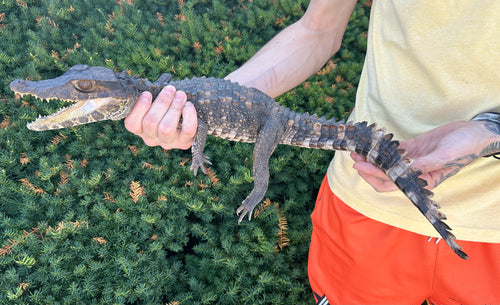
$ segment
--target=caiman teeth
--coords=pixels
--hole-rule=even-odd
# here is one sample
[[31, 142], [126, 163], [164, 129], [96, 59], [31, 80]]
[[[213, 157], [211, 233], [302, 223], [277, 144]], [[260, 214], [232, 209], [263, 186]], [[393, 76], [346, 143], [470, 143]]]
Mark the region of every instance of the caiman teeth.
[[70, 103], [71, 104], [61, 108], [55, 113], [45, 116], [39, 118], [33, 122], [27, 124], [28, 129], [36, 131], [64, 128], [94, 122], [101, 121], [107, 119], [100, 111], [100, 107], [105, 106], [114, 101], [112, 98], [99, 98], [93, 99], [79, 101], [58, 99], [57, 100]]
[[[74, 105], [70, 105], [59, 109], [57, 112], [50, 114], [46, 116], [39, 115], [38, 118], [31, 122], [26, 125], [28, 129], [37, 131], [40, 130], [44, 130], [61, 128], [64, 126], [59, 126], [58, 122], [50, 122], [55, 118], [56, 118], [63, 113], [73, 106]], [[50, 128], [45, 128], [50, 125], [52, 123], [52, 127]], [[44, 124], [47, 125], [47, 126], [44, 126]]]

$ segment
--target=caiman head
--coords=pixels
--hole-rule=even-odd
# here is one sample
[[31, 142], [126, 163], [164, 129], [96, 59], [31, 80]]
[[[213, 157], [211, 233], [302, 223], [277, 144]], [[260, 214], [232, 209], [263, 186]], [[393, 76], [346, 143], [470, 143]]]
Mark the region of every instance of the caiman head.
[[45, 117], [41, 117], [26, 126], [30, 129], [38, 131], [43, 130], [56, 129], [105, 120], [118, 120], [126, 117], [133, 107], [140, 93], [139, 88], [130, 85], [130, 79], [127, 83], [126, 73], [116, 74], [110, 69], [103, 67], [91, 67], [84, 65], [77, 65], [72, 67], [65, 73], [57, 78], [39, 81], [14, 80], [10, 84], [10, 88], [17, 94], [21, 96], [28, 94], [38, 98], [48, 100], [57, 99], [74, 103], [70, 106], [62, 109], [56, 113]]

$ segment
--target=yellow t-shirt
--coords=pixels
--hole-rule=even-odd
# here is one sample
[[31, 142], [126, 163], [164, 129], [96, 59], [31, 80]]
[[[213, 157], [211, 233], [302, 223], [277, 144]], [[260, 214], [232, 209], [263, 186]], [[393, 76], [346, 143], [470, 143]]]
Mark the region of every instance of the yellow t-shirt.
[[[351, 115], [352, 120], [373, 122], [393, 133], [396, 139], [405, 140], [452, 121], [469, 120], [478, 113], [500, 109], [500, 1], [452, 0], [384, 0], [374, 2], [372, 6], [366, 58], [357, 94], [356, 106]], [[480, 158], [434, 189], [434, 199], [440, 204], [457, 239], [500, 243], [500, 161], [492, 158]], [[352, 167], [353, 163], [348, 153], [338, 151], [328, 170], [328, 180], [331, 188], [345, 203], [368, 217], [397, 227], [428, 236], [439, 236], [430, 224], [401, 192], [378, 193], [360, 177]]]

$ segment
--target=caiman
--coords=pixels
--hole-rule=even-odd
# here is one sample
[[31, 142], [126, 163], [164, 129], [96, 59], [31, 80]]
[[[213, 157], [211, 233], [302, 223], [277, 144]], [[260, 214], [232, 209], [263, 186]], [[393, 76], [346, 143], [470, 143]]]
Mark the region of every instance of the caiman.
[[195, 175], [200, 168], [205, 173], [204, 163], [211, 164], [208, 157], [203, 154], [207, 135], [234, 141], [255, 143], [253, 162], [254, 188], [237, 210], [240, 223], [246, 214], [251, 219], [252, 211], [263, 198], [268, 187], [269, 177], [269, 159], [278, 144], [286, 144], [300, 147], [355, 152], [361, 155], [384, 172], [422, 213], [456, 254], [464, 259], [468, 258], [456, 241], [450, 227], [444, 223], [445, 215], [438, 210], [439, 204], [431, 199], [433, 193], [425, 188], [427, 182], [419, 177], [423, 172], [411, 166], [411, 160], [405, 157], [405, 151], [399, 148], [399, 142], [384, 130], [366, 122], [337, 122], [333, 119], [329, 120], [305, 113], [299, 113], [282, 106], [266, 94], [254, 88], [248, 88], [228, 80], [204, 77], [173, 81], [170, 74], [164, 73], [153, 83], [137, 76], [131, 77], [125, 72], [117, 73], [105, 67], [91, 67], [83, 65], [76, 65], [57, 78], [39, 81], [13, 80], [9, 87], [20, 96], [28, 94], [41, 99], [56, 99], [73, 102], [72, 106], [65, 108], [54, 114], [39, 118], [26, 126], [31, 130], [39, 131], [63, 128], [105, 120], [119, 120], [125, 118], [132, 110], [140, 94], [144, 91], [150, 91], [155, 97], [165, 85], [170, 85], [185, 92], [188, 98], [195, 106], [198, 118], [198, 127], [192, 148], [192, 162], [191, 169]]

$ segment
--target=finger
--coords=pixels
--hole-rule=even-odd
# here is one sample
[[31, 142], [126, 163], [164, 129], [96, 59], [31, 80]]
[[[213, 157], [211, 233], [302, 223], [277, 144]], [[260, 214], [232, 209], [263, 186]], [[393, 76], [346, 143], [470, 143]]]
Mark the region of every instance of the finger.
[[398, 189], [396, 185], [392, 182], [382, 170], [372, 164], [367, 162], [365, 158], [357, 154], [351, 154], [351, 157], [355, 160], [361, 160], [357, 161], [353, 164], [353, 168], [357, 170], [359, 175], [378, 192], [386, 192], [393, 191]]
[[352, 152], [351, 151], [350, 155], [352, 159], [356, 162], [362, 161], [366, 161], [366, 158], [356, 153]]
[[176, 91], [173, 86], [167, 86], [163, 88], [155, 99], [150, 109], [145, 116], [143, 122], [143, 128], [142, 137], [145, 139], [149, 139], [155, 142], [159, 141], [158, 140], [159, 126], [162, 119], [170, 109]]
[[158, 127], [158, 137], [163, 148], [167, 149], [176, 148], [178, 147], [178, 137], [180, 132], [178, 128], [180, 119], [187, 99], [187, 97], [185, 93], [181, 91], [177, 91], [168, 110], [163, 117]]
[[378, 177], [358, 171], [358, 174], [369, 184], [378, 192], [388, 192], [397, 190], [398, 188], [392, 181], [387, 178], [384, 178]]
[[360, 172], [362, 172], [368, 175], [389, 180], [389, 179], [383, 171], [377, 167], [370, 163], [365, 161], [358, 161], [353, 164], [353, 168]]
[[179, 143], [178, 148], [184, 149], [188, 149], [192, 145], [197, 129], [197, 117], [196, 110], [194, 106], [191, 102], [186, 102], [186, 103], [182, 111], [182, 117], [183, 119], [181, 131], [179, 133], [178, 139]]
[[144, 117], [150, 108], [152, 101], [152, 97], [151, 93], [146, 91], [141, 94], [137, 100], [137, 101], [129, 115], [124, 119], [125, 128], [130, 132], [134, 134], [138, 135], [142, 133], [142, 121]]

